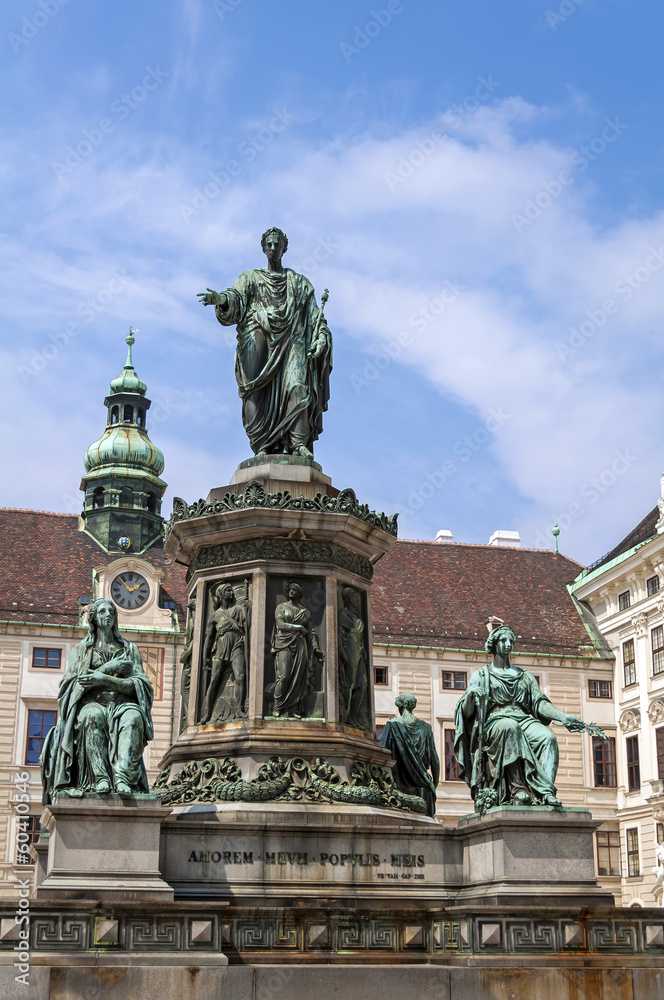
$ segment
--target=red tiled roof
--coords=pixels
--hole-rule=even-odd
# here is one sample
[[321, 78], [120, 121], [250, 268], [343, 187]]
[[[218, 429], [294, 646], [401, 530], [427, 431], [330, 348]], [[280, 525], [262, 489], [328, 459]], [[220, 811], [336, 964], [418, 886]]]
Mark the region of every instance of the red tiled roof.
[[376, 566], [372, 591], [373, 637], [376, 642], [482, 650], [487, 636], [486, 623], [491, 614], [505, 620], [517, 634], [517, 651], [572, 655], [593, 654], [592, 641], [566, 587], [582, 568], [577, 562], [549, 550], [527, 549], [455, 543], [416, 542], [400, 539]]
[[[122, 556], [120, 552], [107, 554], [90, 536], [78, 530], [78, 519], [75, 515], [7, 508], [0, 508], [0, 620], [22, 621], [77, 625], [79, 616], [78, 597], [90, 597], [92, 588], [92, 569]], [[162, 582], [164, 595], [175, 601], [180, 623], [184, 627], [186, 602], [185, 585], [185, 568], [171, 562], [162, 548], [153, 546], [141, 558], [164, 571]]]

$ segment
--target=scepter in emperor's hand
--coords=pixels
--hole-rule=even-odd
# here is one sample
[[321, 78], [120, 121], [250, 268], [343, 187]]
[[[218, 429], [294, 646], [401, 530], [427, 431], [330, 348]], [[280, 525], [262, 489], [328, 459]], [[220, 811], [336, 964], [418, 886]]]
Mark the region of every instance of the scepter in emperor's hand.
[[320, 339], [320, 329], [322, 321], [324, 318], [324, 308], [329, 296], [329, 289], [324, 289], [321, 298], [321, 303], [317, 320], [309, 351], [307, 357], [314, 360], [321, 352], [324, 342], [324, 337], [322, 345], [319, 343]]

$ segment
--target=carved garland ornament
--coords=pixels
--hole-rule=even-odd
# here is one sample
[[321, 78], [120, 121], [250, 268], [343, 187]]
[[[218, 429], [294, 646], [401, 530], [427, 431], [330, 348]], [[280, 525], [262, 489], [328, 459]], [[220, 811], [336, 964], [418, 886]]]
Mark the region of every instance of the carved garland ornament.
[[352, 766], [350, 782], [342, 781], [337, 771], [323, 758], [318, 757], [310, 763], [301, 757], [293, 757], [284, 762], [280, 757], [274, 756], [260, 768], [256, 780], [244, 781], [237, 763], [231, 758], [227, 757], [220, 761], [213, 758], [189, 762], [168, 782], [169, 767], [162, 769], [152, 787], [164, 805], [183, 804], [194, 802], [239, 801], [247, 802], [296, 800], [342, 802], [402, 809], [418, 813], [426, 813], [425, 801], [418, 796], [406, 795], [399, 790], [385, 768], [357, 762]]
[[660, 698], [651, 703], [648, 709], [648, 714], [651, 724], [656, 725], [664, 722], [664, 703]]
[[241, 494], [226, 492], [222, 498], [207, 502], [201, 499], [190, 505], [178, 497], [174, 497], [172, 514], [165, 527], [165, 535], [167, 539], [173, 526], [177, 522], [218, 513], [251, 508], [264, 508], [350, 514], [397, 537], [397, 513], [390, 516], [370, 510], [367, 505], [359, 504], [353, 490], [349, 488], [341, 491], [337, 497], [331, 497], [319, 492], [312, 498], [303, 496], [295, 497], [288, 491], [268, 493], [261, 481], [255, 480], [246, 484]]
[[187, 581], [197, 570], [218, 567], [260, 559], [285, 561], [293, 563], [303, 562], [332, 563], [366, 579], [372, 579], [373, 568], [369, 560], [342, 547], [325, 542], [305, 541], [296, 541], [288, 539], [252, 539], [244, 541], [225, 543], [201, 548], [192, 562], [187, 573]]

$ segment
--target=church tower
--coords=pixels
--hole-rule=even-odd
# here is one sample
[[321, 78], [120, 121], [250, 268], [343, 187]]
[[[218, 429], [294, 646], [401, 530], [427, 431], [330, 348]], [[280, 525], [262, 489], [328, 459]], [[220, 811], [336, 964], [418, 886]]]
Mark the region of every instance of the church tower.
[[85, 471], [80, 488], [85, 494], [83, 514], [84, 528], [108, 553], [117, 549], [138, 555], [162, 539], [161, 501], [167, 484], [160, 477], [164, 467], [163, 453], [150, 441], [146, 427], [146, 414], [152, 402], [146, 397], [147, 384], [138, 378], [132, 362], [132, 347], [135, 342], [134, 331], [131, 327], [127, 337], [128, 355], [123, 371], [110, 384], [110, 391], [104, 402], [108, 413], [106, 430], [99, 440], [90, 445], [84, 457]]

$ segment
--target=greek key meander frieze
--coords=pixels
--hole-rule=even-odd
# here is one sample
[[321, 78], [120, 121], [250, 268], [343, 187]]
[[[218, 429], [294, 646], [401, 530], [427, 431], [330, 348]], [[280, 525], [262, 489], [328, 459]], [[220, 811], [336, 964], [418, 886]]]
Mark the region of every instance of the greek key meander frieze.
[[293, 563], [330, 563], [366, 579], [372, 579], [373, 568], [369, 560], [340, 546], [324, 542], [310, 541], [296, 541], [288, 539], [250, 539], [241, 541], [219, 544], [201, 548], [192, 562], [187, 573], [188, 581], [196, 570], [219, 567], [257, 560], [269, 560]]
[[220, 761], [214, 758], [189, 762], [169, 781], [170, 767], [164, 768], [158, 776], [153, 787], [163, 804], [184, 804], [192, 802], [241, 801], [315, 801], [342, 802], [402, 809], [422, 814], [427, 810], [422, 798], [402, 793], [395, 784], [388, 770], [380, 766], [357, 762], [351, 767], [351, 782], [342, 781], [338, 772], [323, 758], [319, 757], [310, 762], [301, 757], [294, 757], [284, 761], [276, 755], [260, 767], [257, 778], [250, 781], [243, 780], [237, 763], [229, 756]]
[[302, 495], [295, 497], [287, 490], [275, 493], [268, 493], [260, 481], [254, 480], [246, 484], [241, 494], [228, 492], [222, 497], [206, 503], [202, 498], [191, 504], [176, 496], [173, 501], [173, 511], [169, 520], [165, 526], [165, 537], [168, 537], [175, 523], [212, 514], [254, 508], [265, 508], [281, 510], [297, 510], [310, 512], [350, 514], [397, 537], [397, 513], [390, 516], [370, 510], [367, 505], [358, 503], [355, 493], [351, 488], [342, 490], [335, 498], [319, 492], [312, 498]]
[[[282, 953], [285, 960], [290, 953], [376, 952], [463, 955], [563, 955], [599, 954], [664, 956], [664, 917], [625, 918], [620, 915], [598, 919], [577, 919], [568, 916], [506, 917], [475, 913], [449, 919], [443, 913], [427, 915], [402, 914], [378, 918], [367, 915], [288, 914], [282, 918], [251, 913], [225, 914], [222, 922], [214, 912], [178, 912], [176, 904], [171, 915], [123, 913], [114, 906], [113, 919], [118, 921], [118, 933], [108, 945], [94, 941], [94, 924], [105, 918], [97, 913], [66, 915], [54, 913], [32, 915], [30, 923], [31, 948], [32, 952], [78, 952], [106, 950], [125, 952], [179, 953], [206, 950], [241, 954]], [[13, 951], [14, 940], [2, 940], [0, 950]], [[14, 915], [7, 905], [1, 914], [5, 919]]]

